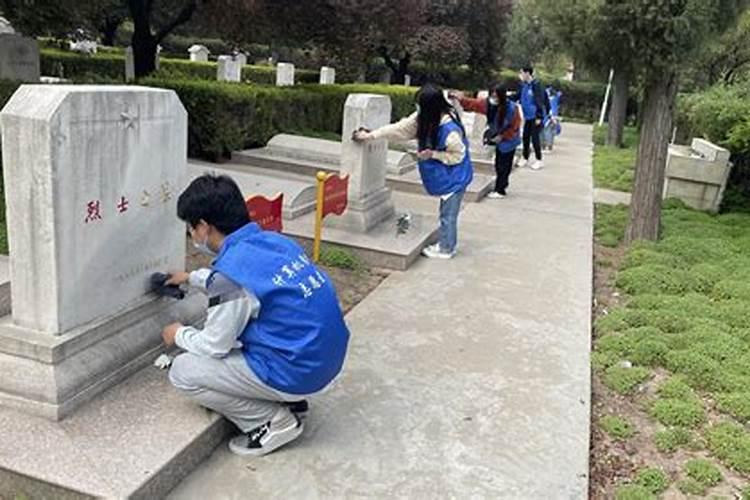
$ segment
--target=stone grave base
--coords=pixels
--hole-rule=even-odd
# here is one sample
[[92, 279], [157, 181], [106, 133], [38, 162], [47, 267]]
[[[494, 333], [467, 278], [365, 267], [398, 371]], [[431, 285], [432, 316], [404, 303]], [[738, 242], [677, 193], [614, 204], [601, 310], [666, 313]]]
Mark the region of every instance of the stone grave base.
[[15, 409], [51, 420], [60, 420], [71, 414], [75, 409], [149, 364], [158, 356], [161, 348], [160, 330], [167, 324], [177, 321], [189, 324], [200, 322], [205, 313], [205, 296], [193, 294], [180, 301], [149, 298], [124, 312], [89, 324], [58, 336], [22, 328], [13, 324], [10, 315], [0, 319], [0, 406]]
[[[316, 171], [339, 172], [338, 168], [332, 164], [288, 157], [274, 153], [264, 148], [233, 152], [232, 159], [234, 163], [248, 166], [247, 172], [262, 173], [262, 170], [271, 170], [275, 172], [283, 172], [294, 173], [307, 176], [314, 181]], [[413, 170], [401, 175], [387, 174], [386, 179], [386, 186], [396, 191], [419, 194], [424, 194], [424, 189], [418, 171]], [[465, 197], [466, 202], [478, 202], [488, 194], [494, 187], [494, 176], [475, 172], [474, 179], [468, 188]]]
[[[370, 266], [399, 270], [406, 270], [420, 255], [421, 250], [427, 245], [436, 241], [439, 227], [437, 216], [410, 213], [410, 226], [405, 234], [397, 234], [397, 219], [403, 212], [397, 210], [396, 215], [385, 220], [366, 233], [356, 233], [327, 225], [328, 218], [324, 222], [322, 240], [324, 244], [331, 244], [343, 247], [357, 256]], [[310, 250], [314, 236], [314, 214], [310, 214], [284, 223], [284, 233], [302, 242]], [[334, 218], [335, 214], [328, 217]]]
[[0, 498], [126, 498], [143, 499], [162, 498], [212, 452], [232, 430], [232, 425], [216, 414], [190, 402], [171, 387], [166, 372], [153, 367], [146, 367], [61, 422], [55, 422], [0, 407], [0, 426], [3, 430], [3, 437], [0, 441]]

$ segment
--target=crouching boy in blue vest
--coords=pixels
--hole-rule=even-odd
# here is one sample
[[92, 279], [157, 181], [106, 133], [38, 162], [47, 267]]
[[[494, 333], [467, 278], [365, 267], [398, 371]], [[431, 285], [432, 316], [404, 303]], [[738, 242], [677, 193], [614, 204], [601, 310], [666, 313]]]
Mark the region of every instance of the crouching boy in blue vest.
[[173, 323], [161, 333], [167, 346], [175, 344], [186, 352], [176, 357], [169, 373], [171, 384], [194, 401], [223, 415], [235, 424], [242, 433], [229, 442], [230, 451], [240, 455], [265, 455], [297, 438], [304, 431], [300, 414], [308, 410], [306, 398], [325, 389], [342, 370], [349, 336], [331, 279], [313, 264], [299, 245], [279, 234], [262, 230], [249, 220], [245, 202], [239, 188], [229, 177], [205, 175], [194, 180], [178, 199], [177, 216], [187, 223], [193, 244], [203, 252], [215, 257], [211, 269], [173, 273], [169, 284], [188, 284], [209, 296], [208, 317], [202, 330]]

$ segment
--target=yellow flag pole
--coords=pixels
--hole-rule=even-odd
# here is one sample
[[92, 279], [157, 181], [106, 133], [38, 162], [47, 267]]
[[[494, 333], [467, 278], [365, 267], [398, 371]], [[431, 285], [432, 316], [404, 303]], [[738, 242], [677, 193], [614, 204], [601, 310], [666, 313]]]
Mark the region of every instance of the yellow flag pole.
[[320, 257], [320, 252], [322, 233], [323, 210], [324, 196], [324, 190], [325, 182], [328, 176], [325, 172], [319, 171], [316, 176], [317, 182], [317, 194], [316, 209], [315, 230], [313, 252], [313, 261], [318, 264]]

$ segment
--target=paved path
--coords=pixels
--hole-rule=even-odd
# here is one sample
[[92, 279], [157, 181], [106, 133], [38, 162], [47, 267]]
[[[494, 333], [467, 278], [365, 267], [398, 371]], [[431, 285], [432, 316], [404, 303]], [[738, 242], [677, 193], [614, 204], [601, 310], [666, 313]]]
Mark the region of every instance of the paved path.
[[420, 261], [406, 273], [395, 273], [346, 317], [354, 335], [345, 372], [332, 391], [314, 400], [303, 438], [287, 448], [264, 458], [252, 460], [232, 456], [223, 446], [171, 494], [176, 499], [255, 498], [455, 498], [578, 499], [587, 497], [590, 393], [589, 353], [592, 274], [592, 224], [591, 127], [567, 124], [554, 155], [546, 160], [547, 168], [539, 173], [524, 169], [513, 174], [511, 198], [468, 204], [460, 219], [460, 253], [454, 261]]
[[618, 204], [630, 205], [631, 199], [631, 194], [626, 192], [595, 188], [593, 193], [595, 203], [600, 203], [606, 205], [620, 205]]

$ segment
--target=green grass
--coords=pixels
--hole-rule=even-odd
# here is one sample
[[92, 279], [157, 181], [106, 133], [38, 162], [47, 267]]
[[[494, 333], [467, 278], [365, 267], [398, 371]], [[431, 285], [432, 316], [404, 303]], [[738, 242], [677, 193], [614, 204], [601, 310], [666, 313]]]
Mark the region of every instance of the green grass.
[[724, 479], [720, 471], [711, 461], [704, 459], [694, 459], [686, 462], [684, 469], [687, 476], [696, 481], [705, 488], [709, 488], [717, 485]]
[[333, 245], [323, 245], [321, 248], [320, 259], [320, 263], [326, 266], [331, 267], [355, 271], [363, 271], [366, 269], [366, 265], [356, 255], [341, 247]]
[[601, 418], [599, 422], [600, 426], [614, 439], [623, 441], [628, 439], [634, 435], [635, 431], [631, 423], [624, 419], [617, 416], [608, 415]]
[[626, 205], [610, 206], [598, 204], [595, 208], [595, 235], [599, 243], [608, 247], [615, 247], [619, 245], [623, 239], [628, 222], [629, 213]]
[[656, 500], [658, 497], [647, 488], [637, 484], [631, 484], [618, 487], [615, 493], [615, 500]]
[[682, 480], [678, 483], [678, 489], [683, 493], [687, 495], [704, 496], [705, 494], [705, 487], [699, 482], [691, 478], [686, 479]]
[[654, 437], [655, 446], [661, 453], [672, 453], [678, 450], [678, 449], [690, 447], [693, 442], [693, 435], [689, 430], [681, 428], [671, 428], [663, 430], [657, 432]]
[[594, 132], [593, 174], [595, 187], [627, 192], [631, 191], [634, 177], [638, 143], [637, 131], [633, 128], [626, 128], [624, 139], [625, 147], [621, 148], [604, 145], [607, 127], [595, 127]]
[[[607, 315], [596, 319], [595, 326], [597, 334], [592, 361], [607, 386], [630, 397], [645, 398], [635, 389], [652, 375], [652, 370], [666, 371], [670, 376], [659, 388], [656, 397], [643, 400], [650, 416], [665, 427], [654, 436], [655, 446], [663, 453], [672, 453], [679, 449], [705, 445], [714, 459], [746, 476], [750, 475], [750, 428], [745, 427], [750, 421], [750, 252], [750, 216], [738, 213], [715, 215], [690, 210], [681, 204], [670, 201], [664, 204], [662, 215], [662, 238], [659, 242], [637, 243], [629, 249], [615, 275], [615, 283], [622, 295], [623, 305], [609, 310]], [[610, 238], [615, 245], [624, 231], [627, 214], [625, 207], [597, 207], [596, 230], [598, 238]], [[727, 422], [708, 426], [703, 398], [711, 399]], [[679, 485], [685, 490], [706, 489], [688, 478]], [[631, 362], [633, 368], [623, 368], [623, 361]]]
[[669, 486], [669, 480], [665, 473], [661, 469], [650, 467], [638, 471], [634, 484], [641, 486], [653, 494], [657, 495], [664, 492]]

